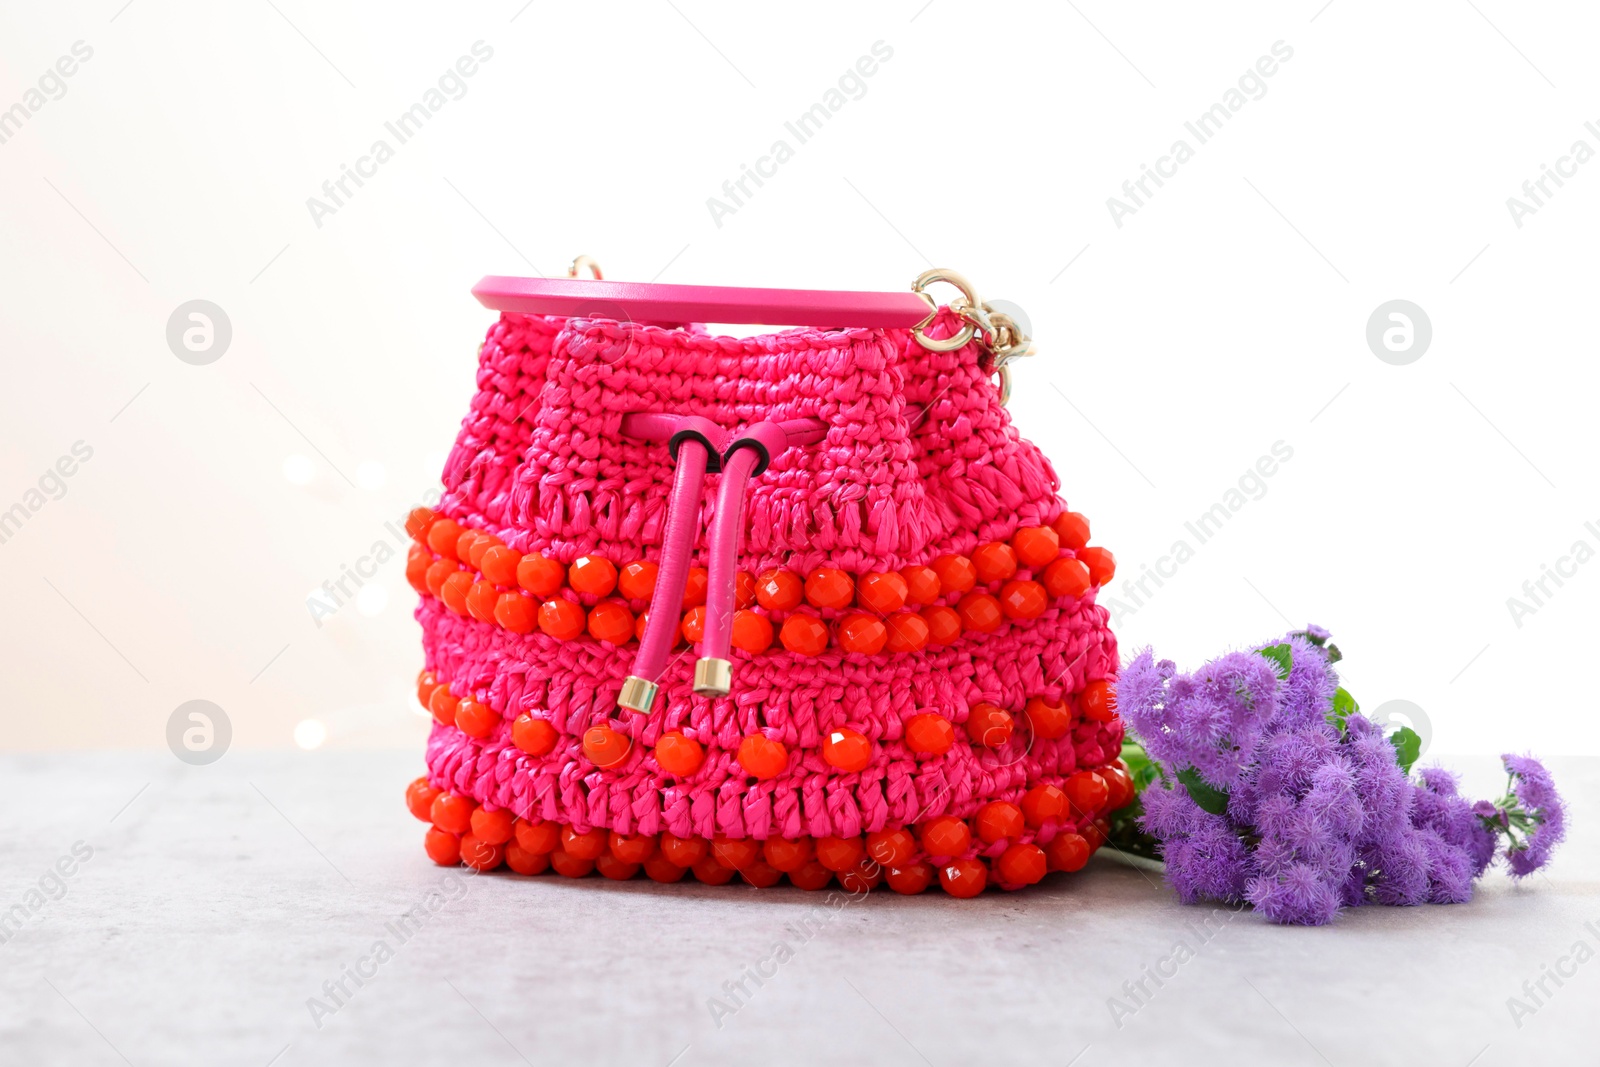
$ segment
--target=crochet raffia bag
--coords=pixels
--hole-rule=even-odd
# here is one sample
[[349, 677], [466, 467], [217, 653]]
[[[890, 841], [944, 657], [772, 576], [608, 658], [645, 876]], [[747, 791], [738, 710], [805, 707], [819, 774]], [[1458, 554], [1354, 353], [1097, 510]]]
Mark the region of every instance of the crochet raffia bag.
[[[408, 577], [418, 591], [426, 661], [418, 695], [434, 718], [425, 774], [407, 792], [411, 811], [430, 823], [426, 851], [439, 864], [625, 878], [776, 883], [917, 892], [936, 882], [958, 897], [1037, 882], [1051, 870], [1077, 870], [1104, 838], [1101, 816], [1133, 796], [1118, 756], [1123, 731], [1109, 687], [1117, 666], [1116, 644], [1094, 595], [1114, 571], [1111, 553], [1089, 545], [1088, 520], [1064, 507], [1051, 463], [1013, 428], [1003, 405], [1007, 360], [1029, 349], [1018, 323], [981, 301], [957, 274], [931, 271], [906, 293], [835, 293], [629, 284], [599, 280], [485, 278], [474, 293], [501, 314], [479, 350], [477, 391], [447, 464], [440, 506], [411, 514]], [[696, 321], [802, 323], [804, 327], [743, 338], [709, 335]], [[923, 290], [947, 280], [962, 293], [941, 309]]]

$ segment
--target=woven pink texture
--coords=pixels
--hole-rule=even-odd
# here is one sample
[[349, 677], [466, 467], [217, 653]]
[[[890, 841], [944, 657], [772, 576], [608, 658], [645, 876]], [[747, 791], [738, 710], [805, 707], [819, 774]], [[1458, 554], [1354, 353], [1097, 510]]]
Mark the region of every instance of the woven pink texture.
[[[446, 468], [441, 514], [494, 535], [519, 552], [539, 551], [565, 564], [588, 553], [619, 561], [657, 559], [673, 468], [664, 445], [626, 439], [619, 430], [628, 412], [693, 413], [734, 431], [757, 421], [814, 418], [829, 427], [822, 442], [781, 452], [748, 490], [739, 568], [754, 573], [781, 565], [802, 574], [825, 564], [857, 574], [921, 564], [1052, 521], [1063, 509], [1051, 464], [1010, 425], [974, 344], [950, 353], [929, 352], [900, 330], [797, 330], [742, 339], [592, 320], [563, 320], [507, 313], [491, 328], [480, 353], [478, 390]], [[426, 752], [431, 782], [519, 815], [628, 833], [671, 832], [679, 836], [851, 836], [948, 812], [964, 816], [991, 799], [1017, 800], [1028, 787], [1116, 759], [1122, 725], [1086, 722], [1061, 741], [1029, 740], [1025, 723], [1005, 750], [973, 749], [962, 734], [944, 757], [916, 759], [902, 741], [905, 719], [931, 710], [959, 724], [980, 700], [1020, 713], [1031, 696], [1057, 701], [1116, 671], [1116, 642], [1092, 593], [1078, 601], [1054, 602], [1039, 618], [919, 653], [867, 655], [832, 648], [813, 658], [775, 649], [754, 657], [735, 650], [732, 696], [714, 699], [691, 693], [694, 651], [682, 651], [660, 679], [661, 695], [649, 718], [616, 710], [616, 697], [636, 650], [593, 641], [518, 634], [451, 613], [430, 597], [418, 609], [428, 664], [457, 696], [474, 695], [502, 715], [500, 727], [483, 741], [436, 723]], [[705, 764], [687, 783], [660, 773], [649, 751], [661, 732], [681, 729], [707, 747]], [[741, 738], [761, 732], [789, 747], [788, 771], [764, 782], [747, 777], [734, 759]], [[843, 775], [822, 760], [822, 738], [845, 725], [875, 742], [875, 761], [864, 771]], [[634, 738], [627, 761], [604, 772], [588, 762], [579, 744], [583, 730], [604, 721]], [[562, 737], [554, 752], [536, 760], [510, 744], [510, 721], [523, 712], [548, 719]], [[718, 478], [708, 477], [698, 526], [709, 530]], [[932, 334], [950, 333], [948, 313]]]

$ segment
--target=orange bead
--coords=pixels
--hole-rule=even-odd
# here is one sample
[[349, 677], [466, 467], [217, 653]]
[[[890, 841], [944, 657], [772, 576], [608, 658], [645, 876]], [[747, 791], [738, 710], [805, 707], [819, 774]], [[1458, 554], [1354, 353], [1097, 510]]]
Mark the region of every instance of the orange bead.
[[521, 557], [516, 568], [516, 578], [517, 584], [538, 598], [545, 599], [553, 596], [562, 586], [566, 572], [560, 564], [538, 553], [531, 553]]
[[1063, 833], [1055, 836], [1045, 847], [1047, 861], [1051, 870], [1071, 872], [1079, 870], [1088, 862], [1091, 852], [1088, 842], [1076, 833]]
[[452, 559], [456, 559], [457, 545], [463, 528], [452, 520], [445, 518], [438, 518], [429, 527], [427, 537], [428, 546], [437, 554]]
[[966, 724], [966, 732], [972, 743], [994, 749], [1001, 748], [1009, 742], [1014, 729], [1014, 721], [1009, 712], [993, 704], [981, 703], [971, 708]]
[[433, 554], [425, 546], [414, 544], [408, 549], [406, 569], [406, 577], [409, 584], [420, 594], [427, 595], [429, 591], [426, 581], [426, 574], [434, 559]]
[[433, 827], [425, 833], [425, 850], [430, 859], [439, 866], [456, 866], [460, 860], [460, 840], [458, 835]]
[[785, 770], [788, 758], [787, 749], [782, 743], [758, 734], [743, 737], [738, 750], [738, 761], [748, 775], [764, 780], [774, 778]]
[[628, 880], [636, 876], [640, 868], [638, 864], [625, 863], [618, 860], [611, 854], [607, 853], [598, 857], [595, 861], [596, 870], [605, 878], [619, 881]]
[[575, 560], [568, 568], [568, 583], [576, 592], [597, 597], [603, 597], [610, 594], [616, 586], [618, 576], [616, 567], [608, 560], [594, 556], [583, 556]]
[[406, 532], [411, 538], [419, 540], [425, 539], [429, 527], [435, 519], [435, 513], [427, 507], [416, 507], [409, 512], [404, 525]]
[[498, 600], [499, 592], [493, 583], [486, 581], [473, 582], [467, 593], [466, 606], [468, 614], [476, 620], [487, 623], [494, 622], [494, 612]]
[[1011, 544], [1017, 558], [1023, 566], [1036, 570], [1046, 566], [1058, 557], [1060, 545], [1059, 537], [1053, 529], [1041, 526], [1020, 528], [1013, 536]]
[[627, 864], [641, 864], [656, 852], [656, 839], [654, 835], [625, 835], [612, 831], [609, 837], [610, 854], [619, 862]]
[[1034, 619], [1041, 615], [1048, 605], [1049, 599], [1044, 586], [1037, 582], [1029, 580], [1014, 580], [1006, 583], [1001, 590], [1000, 599], [1001, 608], [1007, 617], [1013, 619]]
[[695, 566], [689, 568], [686, 577], [684, 594], [682, 604], [686, 607], [692, 607], [705, 604], [709, 585], [709, 571], [703, 567]]
[[972, 592], [963, 597], [956, 607], [965, 630], [987, 633], [997, 630], [1003, 621], [1003, 612], [999, 601], [991, 594], [980, 592]]
[[624, 566], [619, 573], [617, 581], [618, 589], [623, 596], [632, 601], [649, 601], [653, 595], [659, 571], [658, 563], [646, 560], [637, 560]]
[[1082, 817], [1093, 818], [1104, 810], [1109, 798], [1109, 789], [1104, 779], [1097, 773], [1090, 771], [1078, 771], [1068, 777], [1064, 789], [1075, 813]]
[[940, 882], [946, 892], [957, 898], [971, 898], [980, 895], [987, 884], [988, 872], [983, 863], [976, 859], [956, 859], [938, 869]]
[[1087, 545], [1090, 535], [1090, 527], [1088, 519], [1080, 513], [1065, 510], [1054, 522], [1053, 529], [1057, 535], [1061, 546], [1073, 550], [1079, 550]]
[[834, 874], [814, 859], [807, 862], [789, 874], [791, 884], [805, 891], [820, 891], [833, 882]]
[[935, 871], [931, 864], [919, 861], [900, 866], [887, 867], [885, 871], [886, 882], [895, 893], [906, 895], [915, 895], [924, 892], [934, 880]]
[[656, 761], [663, 771], [680, 778], [690, 777], [700, 769], [704, 760], [704, 751], [701, 744], [678, 731], [670, 731], [660, 736], [653, 750]]
[[496, 545], [487, 549], [480, 558], [479, 568], [485, 579], [500, 586], [510, 587], [518, 584], [518, 570], [522, 557], [513, 550], [502, 545]]
[[537, 608], [534, 601], [529, 597], [517, 592], [508, 592], [500, 595], [495, 604], [494, 615], [495, 621], [504, 628], [515, 633], [524, 634], [531, 633], [537, 624]]
[[429, 707], [432, 714], [436, 721], [447, 726], [453, 726], [459, 700], [450, 693], [448, 686], [440, 685], [434, 691], [430, 698]]
[[685, 868], [690, 868], [705, 856], [709, 847], [708, 842], [699, 838], [680, 838], [665, 832], [660, 835], [658, 848], [662, 856], [675, 865]]
[[1029, 700], [1025, 708], [1025, 713], [1036, 738], [1048, 740], [1056, 740], [1066, 736], [1071, 729], [1073, 717], [1070, 710], [1066, 704], [1051, 704], [1039, 696]]
[[520, 715], [514, 720], [512, 728], [512, 742], [519, 749], [530, 756], [541, 757], [551, 752], [556, 746], [559, 736], [553, 725], [548, 720], [525, 713]]
[[1093, 585], [1088, 567], [1082, 561], [1072, 558], [1060, 558], [1046, 568], [1043, 575], [1043, 581], [1046, 589], [1051, 596], [1059, 598], [1065, 597], [1078, 598], [1083, 596]]
[[454, 725], [473, 738], [481, 740], [489, 736], [501, 720], [501, 716], [487, 704], [471, 699], [462, 699], [457, 705]]
[[582, 738], [582, 747], [585, 755], [595, 766], [604, 769], [618, 765], [629, 756], [632, 746], [631, 739], [608, 726], [598, 724], [585, 731]]
[[920, 614], [928, 629], [928, 643], [937, 646], [950, 645], [959, 639], [962, 629], [962, 616], [954, 609], [940, 604], [923, 608]]
[[680, 627], [680, 631], [684, 639], [692, 644], [700, 643], [704, 636], [704, 629], [707, 611], [705, 605], [701, 604], [688, 609], [683, 616]]
[[586, 618], [583, 608], [575, 602], [563, 599], [550, 599], [540, 605], [537, 615], [539, 627], [545, 634], [563, 640], [570, 640], [580, 635], [585, 630]]
[[479, 871], [490, 871], [500, 867], [504, 858], [504, 849], [502, 845], [482, 841], [471, 833], [460, 837], [459, 848], [461, 862]]
[[932, 857], [939, 858], [957, 856], [967, 851], [971, 844], [971, 831], [964, 821], [952, 815], [944, 815], [925, 821], [919, 828], [920, 842], [925, 853]]
[[755, 603], [755, 579], [753, 575], [744, 571], [737, 571], [735, 577], [735, 606], [741, 609], [748, 608]]
[[1132, 802], [1136, 792], [1131, 779], [1127, 772], [1118, 766], [1101, 767], [1097, 772], [1107, 784], [1108, 796], [1105, 807], [1106, 812], [1117, 812]]
[[856, 730], [842, 727], [829, 732], [824, 739], [822, 749], [824, 759], [831, 766], [844, 773], [858, 772], [870, 765], [872, 757], [872, 746], [870, 741]]
[[1101, 679], [1088, 682], [1079, 699], [1085, 719], [1103, 723], [1112, 721], [1117, 716], [1117, 706], [1114, 688], [1109, 681]]
[[479, 533], [475, 539], [466, 558], [470, 566], [482, 572], [482, 559], [494, 548], [504, 548], [503, 544], [491, 534]]
[[936, 558], [931, 565], [940, 581], [941, 596], [948, 596], [966, 593], [973, 588], [977, 580], [977, 572], [972, 560], [964, 556], [950, 554]]
[[514, 816], [508, 809], [491, 810], [481, 807], [472, 813], [470, 825], [472, 835], [481, 841], [494, 845], [503, 844], [512, 839], [514, 826]]
[[851, 894], [865, 894], [882, 882], [883, 872], [880, 866], [866, 859], [852, 868], [837, 875], [840, 887]]
[[547, 870], [550, 864], [548, 855], [529, 852], [513, 842], [505, 845], [505, 865], [518, 874], [526, 876], [537, 875]]
[[815, 840], [816, 861], [837, 874], [841, 874], [852, 869], [866, 857], [865, 846], [860, 838], [822, 837]]
[[752, 610], [739, 608], [734, 615], [731, 628], [731, 642], [734, 647], [753, 654], [765, 652], [771, 645], [774, 639], [774, 632], [771, 622], [764, 616]]
[[910, 832], [902, 828], [880, 830], [868, 835], [866, 841], [866, 850], [871, 859], [888, 868], [902, 867], [909, 863], [917, 850], [916, 841]]
[[906, 603], [909, 593], [909, 588], [904, 578], [897, 572], [873, 572], [862, 576], [858, 584], [856, 598], [860, 605], [880, 615], [887, 615], [900, 610]]
[[828, 644], [828, 628], [821, 620], [814, 616], [799, 614], [792, 614], [783, 622], [778, 639], [788, 651], [801, 655], [812, 656], [818, 655], [826, 649]]
[[472, 552], [483, 535], [477, 531], [469, 528], [464, 528], [457, 540], [456, 558], [464, 563], [470, 564]]
[[465, 795], [442, 792], [435, 798], [430, 810], [430, 819], [436, 827], [447, 832], [458, 835], [468, 832], [471, 827], [471, 816], [478, 806], [473, 799]]
[[907, 587], [906, 603], [913, 605], [922, 605], [931, 603], [939, 598], [941, 587], [939, 576], [931, 567], [915, 565], [903, 568], [899, 572]]
[[911, 717], [906, 723], [905, 730], [906, 743], [911, 750], [922, 756], [939, 756], [948, 752], [954, 742], [954, 728], [949, 720], [935, 713], [921, 713]]
[[513, 832], [517, 845], [530, 853], [543, 855], [555, 850], [560, 844], [560, 827], [557, 823], [525, 820], [519, 818], [514, 821]]
[[594, 860], [605, 852], [609, 844], [608, 831], [597, 827], [581, 833], [570, 826], [564, 826], [561, 832], [561, 850], [573, 858], [584, 860]]
[[434, 690], [438, 687], [439, 683], [433, 672], [425, 670], [418, 675], [417, 694], [420, 702], [424, 708], [430, 708], [430, 699]]
[[794, 572], [782, 569], [774, 569], [762, 573], [756, 580], [755, 593], [757, 603], [771, 611], [789, 612], [800, 604], [803, 598], [803, 583]]
[[789, 873], [797, 870], [815, 858], [815, 844], [809, 837], [793, 840], [773, 837], [766, 840], [763, 847], [763, 855], [767, 863], [781, 872]]
[[466, 601], [473, 583], [471, 575], [466, 571], [457, 570], [447, 576], [441, 584], [440, 597], [447, 609], [456, 614], [464, 616], [467, 612]]
[[1028, 825], [1035, 828], [1042, 826], [1048, 820], [1061, 818], [1068, 810], [1068, 800], [1064, 791], [1054, 785], [1040, 784], [1028, 790], [1022, 798], [1021, 807]]
[[1114, 578], [1116, 564], [1115, 557], [1109, 550], [1099, 547], [1087, 547], [1078, 551], [1078, 559], [1088, 567], [1093, 584], [1103, 588]]
[[857, 613], [847, 616], [840, 621], [838, 628], [838, 643], [845, 651], [871, 655], [882, 651], [887, 641], [887, 630], [882, 620], [870, 615]]
[[971, 555], [971, 561], [976, 571], [977, 579], [985, 583], [1004, 581], [1010, 578], [1016, 573], [1018, 562], [1016, 554], [1009, 544], [1001, 542], [993, 542], [977, 547]]
[[1103, 819], [1096, 819], [1095, 821], [1082, 828], [1082, 835], [1088, 844], [1092, 854], [1106, 843], [1110, 825]]
[[691, 868], [696, 879], [704, 884], [717, 886], [726, 884], [733, 879], [737, 872], [733, 869], [725, 866], [708, 857], [695, 863]]
[[1010, 846], [995, 862], [995, 872], [1002, 883], [1014, 886], [1032, 885], [1042, 880], [1047, 872], [1047, 857], [1043, 849], [1031, 843], [1018, 843]]
[[759, 888], [769, 888], [778, 884], [783, 879], [783, 873], [762, 859], [758, 859], [739, 870], [740, 876], [746, 883]]
[[805, 583], [805, 595], [808, 602], [818, 609], [841, 609], [851, 604], [854, 594], [854, 582], [849, 574], [836, 568], [822, 567], [810, 572]]
[[993, 801], [978, 810], [973, 821], [976, 834], [984, 844], [993, 844], [1001, 840], [1018, 838], [1025, 830], [1025, 822], [1022, 810], [1015, 804], [1003, 801]]
[[459, 567], [453, 560], [441, 558], [430, 564], [424, 573], [424, 583], [429, 593], [438, 598], [441, 594], [443, 585], [450, 576], [459, 572]]
[[571, 855], [565, 851], [559, 848], [548, 855], [550, 866], [560, 875], [571, 878], [580, 878], [593, 873], [595, 865], [593, 859], [582, 859]]
[[416, 818], [426, 822], [431, 821], [431, 806], [434, 799], [439, 795], [440, 791], [430, 785], [425, 776], [418, 778], [408, 785], [406, 792], [406, 801], [408, 809]]
[[900, 611], [887, 616], [884, 623], [886, 630], [886, 649], [893, 653], [919, 652], [927, 645], [929, 638], [929, 628], [927, 622], [917, 613], [910, 611]]
[[740, 871], [757, 861], [761, 853], [761, 844], [753, 839], [743, 838], [733, 838], [718, 833], [712, 840], [710, 855], [718, 864]]
[[607, 600], [597, 604], [589, 612], [587, 626], [589, 634], [597, 639], [616, 645], [626, 644], [633, 637], [635, 624], [633, 615], [621, 601]]
[[644, 861], [643, 868], [648, 878], [653, 881], [664, 884], [671, 884], [680, 881], [687, 872], [687, 868], [676, 865], [659, 854]]

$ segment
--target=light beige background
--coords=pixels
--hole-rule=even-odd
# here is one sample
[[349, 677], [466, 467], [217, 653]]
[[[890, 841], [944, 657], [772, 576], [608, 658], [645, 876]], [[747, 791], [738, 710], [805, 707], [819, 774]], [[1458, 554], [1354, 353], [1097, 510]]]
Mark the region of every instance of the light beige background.
[[[1028, 311], [1041, 354], [1017, 372], [1016, 420], [1055, 458], [1067, 496], [1135, 579], [1280, 439], [1294, 457], [1119, 630], [1128, 651], [1151, 641], [1183, 663], [1314, 619], [1334, 629], [1364, 707], [1407, 698], [1424, 708], [1441, 751], [1600, 750], [1590, 685], [1600, 564], [1586, 565], [1518, 628], [1505, 604], [1600, 519], [1593, 467], [1595, 232], [1600, 163], [1589, 163], [1518, 229], [1505, 202], [1600, 119], [1591, 12], [1484, 3], [1176, 6], [1159, 16], [1103, 3], [974, 9], [945, 1], [777, 8], [680, 2], [606, 6], [215, 4], [113, 1], [7, 7], [0, 28], [0, 107], [12, 106], [79, 40], [94, 53], [0, 150], [0, 510], [14, 505], [79, 440], [94, 454], [0, 549], [2, 747], [156, 746], [176, 705], [202, 697], [227, 709], [237, 746], [289, 746], [306, 719], [329, 746], [420, 745], [426, 725], [408, 695], [421, 653], [399, 555], [379, 570], [367, 599], [316, 625], [306, 595], [369, 552], [435, 480], [473, 388], [474, 348], [492, 318], [467, 293], [483, 273], [557, 273], [578, 252], [596, 255], [612, 277], [689, 283], [898, 288], [930, 264], [951, 266]], [[494, 57], [335, 214], [315, 224], [305, 204], [481, 39]], [[1281, 39], [1294, 57], [1120, 229], [1106, 204]], [[894, 55], [746, 204], [717, 224], [705, 205], [881, 39]], [[1433, 320], [1433, 347], [1410, 367], [1380, 363], [1363, 338], [1372, 309], [1394, 297], [1416, 301]], [[214, 365], [180, 363], [164, 340], [172, 310], [197, 297], [226, 309], [234, 340]]]

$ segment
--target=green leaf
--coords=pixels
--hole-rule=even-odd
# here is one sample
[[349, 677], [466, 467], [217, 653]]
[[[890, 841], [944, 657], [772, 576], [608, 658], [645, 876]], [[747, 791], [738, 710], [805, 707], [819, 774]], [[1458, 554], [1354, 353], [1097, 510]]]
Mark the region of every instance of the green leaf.
[[1191, 766], [1178, 773], [1177, 777], [1196, 804], [1209, 813], [1219, 816], [1225, 812], [1229, 801], [1229, 794], [1206, 783], [1200, 776], [1197, 770]]
[[1287, 642], [1258, 649], [1258, 653], [1272, 661], [1276, 664], [1279, 679], [1286, 679], [1289, 675], [1292, 662], [1292, 648]]
[[1420, 755], [1421, 747], [1421, 738], [1411, 727], [1407, 726], [1397, 730], [1389, 739], [1396, 751], [1397, 761], [1404, 772], [1408, 774]]
[[1346, 730], [1346, 721], [1351, 713], [1359, 712], [1359, 706], [1350, 693], [1344, 687], [1339, 687], [1333, 699], [1331, 710], [1326, 714], [1327, 721], [1337, 729], [1342, 736]]
[[1136, 741], [1125, 739], [1121, 749], [1121, 758], [1128, 768], [1129, 775], [1137, 793], [1142, 793], [1158, 778], [1162, 776], [1159, 765], [1151, 759], [1142, 746]]

